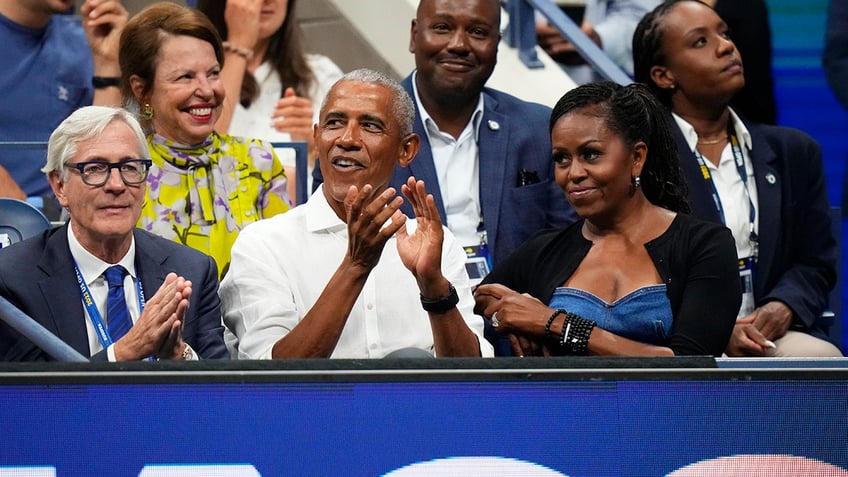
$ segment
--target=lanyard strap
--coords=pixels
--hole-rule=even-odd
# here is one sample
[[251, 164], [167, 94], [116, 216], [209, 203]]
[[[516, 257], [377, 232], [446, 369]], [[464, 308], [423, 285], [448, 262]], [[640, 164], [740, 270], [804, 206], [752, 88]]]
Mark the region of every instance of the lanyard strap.
[[[97, 308], [94, 302], [89, 288], [83, 278], [76, 262], [74, 260], [74, 266], [83, 304], [93, 325], [99, 340], [104, 349], [112, 345], [113, 341]], [[143, 291], [140, 280], [136, 280], [136, 285], [139, 303], [139, 314], [143, 310], [145, 301]]]
[[[753, 251], [752, 256], [756, 262], [758, 255], [758, 236], [755, 230], [756, 214], [756, 210], [752, 200], [748, 182], [748, 176], [743, 153], [737, 137], [730, 123], [728, 126], [728, 134], [736, 168], [742, 182], [749, 204], [749, 239]], [[705, 161], [704, 157], [696, 147], [694, 152], [700, 168], [704, 180], [710, 184], [712, 196], [715, 205], [723, 223], [727, 226], [726, 219], [719, 195], [714, 182]]]

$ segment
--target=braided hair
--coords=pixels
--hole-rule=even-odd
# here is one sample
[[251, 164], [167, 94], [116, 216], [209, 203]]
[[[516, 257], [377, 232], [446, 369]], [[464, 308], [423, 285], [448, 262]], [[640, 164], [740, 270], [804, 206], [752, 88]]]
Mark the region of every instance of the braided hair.
[[690, 209], [687, 199], [687, 190], [679, 165], [677, 149], [671, 134], [666, 112], [644, 85], [636, 83], [624, 86], [608, 81], [600, 81], [580, 86], [566, 93], [553, 108], [548, 131], [552, 132], [557, 121], [566, 114], [591, 106], [598, 106], [597, 112], [604, 120], [608, 129], [622, 138], [628, 147], [632, 147], [638, 142], [644, 142], [648, 150], [641, 176], [641, 188], [647, 199], [653, 204], [675, 212], [689, 213]]
[[673, 7], [682, 2], [689, 1], [703, 4], [708, 7], [710, 6], [699, 0], [666, 0], [644, 16], [637, 25], [632, 40], [632, 51], [634, 66], [634, 78], [636, 82], [644, 84], [659, 100], [666, 107], [671, 107], [671, 91], [658, 87], [651, 77], [651, 68], [656, 65], [665, 65], [666, 59], [662, 47], [665, 31], [665, 25], [663, 21], [665, 17]]

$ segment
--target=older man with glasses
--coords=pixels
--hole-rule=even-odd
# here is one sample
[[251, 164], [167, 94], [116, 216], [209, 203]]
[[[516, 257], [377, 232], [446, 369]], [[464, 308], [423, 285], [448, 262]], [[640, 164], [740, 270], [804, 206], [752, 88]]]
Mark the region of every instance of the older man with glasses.
[[[95, 360], [190, 359], [227, 357], [221, 321], [216, 265], [209, 256], [135, 228], [140, 214], [151, 160], [147, 159], [147, 142], [137, 121], [123, 109], [92, 106], [79, 109], [60, 124], [50, 137], [46, 165], [42, 168], [59, 202], [69, 213], [69, 223], [0, 251], [0, 294], [82, 354]], [[10, 327], [0, 323], [0, 359], [8, 361], [48, 360], [49, 356]]]

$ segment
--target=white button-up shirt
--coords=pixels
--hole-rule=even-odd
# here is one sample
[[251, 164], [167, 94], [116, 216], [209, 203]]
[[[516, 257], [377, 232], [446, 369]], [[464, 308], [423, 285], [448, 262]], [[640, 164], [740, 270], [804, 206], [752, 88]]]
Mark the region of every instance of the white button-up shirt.
[[[231, 266], [221, 285], [220, 292], [226, 329], [225, 336], [232, 355], [244, 359], [270, 359], [273, 345], [296, 326], [313, 306], [342, 261], [348, 246], [348, 226], [337, 217], [319, 188], [307, 203], [280, 215], [253, 223], [241, 231], [232, 250]], [[403, 264], [397, 251], [396, 237], [392, 237], [386, 244], [378, 264], [371, 272], [359, 297], [352, 308], [331, 358], [380, 358], [395, 350], [410, 347], [433, 350], [434, 344], [428, 313], [421, 307], [418, 287], [412, 274]], [[445, 230], [442, 263], [443, 274], [454, 285], [460, 298], [458, 308], [470, 329], [478, 337], [482, 356], [493, 356], [493, 349], [483, 336], [483, 319], [473, 314], [473, 300], [465, 267], [465, 253], [449, 231]], [[415, 220], [407, 220], [407, 229], [411, 234], [417, 225]]]
[[479, 174], [479, 156], [478, 137], [484, 109], [484, 101], [482, 93], [470, 120], [457, 138], [440, 130], [421, 102], [415, 82], [415, 73], [413, 73], [413, 89], [414, 97], [429, 143], [438, 179], [438, 183], [446, 213], [447, 226], [463, 246], [479, 245], [481, 240], [479, 226], [482, 217], [481, 212]]
[[[748, 187], [747, 191], [737, 168], [732, 148], [729, 141], [722, 152], [718, 167], [706, 158], [704, 162], [709, 171], [723, 209], [725, 224], [731, 231], [735, 240], [737, 253], [740, 258], [749, 257], [754, 253], [750, 239], [750, 202], [758, 210], [757, 190], [753, 167], [749, 152], [752, 146], [750, 134], [738, 116], [731, 109], [731, 118], [744, 158]], [[674, 113], [674, 118], [684, 135], [690, 148], [694, 152], [696, 148], [698, 137], [694, 127]], [[755, 215], [754, 230], [758, 232], [758, 216]]]

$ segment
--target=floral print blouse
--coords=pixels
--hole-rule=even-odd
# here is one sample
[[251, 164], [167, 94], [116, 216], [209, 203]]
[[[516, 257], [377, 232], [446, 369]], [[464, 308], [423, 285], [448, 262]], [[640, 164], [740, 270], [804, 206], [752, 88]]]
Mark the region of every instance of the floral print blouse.
[[172, 142], [155, 133], [147, 137], [153, 163], [148, 176], [148, 187], [138, 226], [148, 231], [206, 253], [216, 260], [220, 279], [225, 275], [230, 263], [230, 251], [239, 231], [249, 223], [288, 211], [291, 203], [286, 191], [287, 180], [281, 163], [269, 143], [259, 140], [217, 134], [213, 132], [202, 144], [187, 146]]

